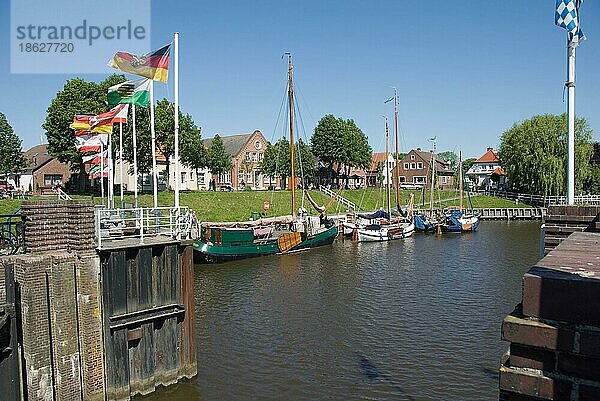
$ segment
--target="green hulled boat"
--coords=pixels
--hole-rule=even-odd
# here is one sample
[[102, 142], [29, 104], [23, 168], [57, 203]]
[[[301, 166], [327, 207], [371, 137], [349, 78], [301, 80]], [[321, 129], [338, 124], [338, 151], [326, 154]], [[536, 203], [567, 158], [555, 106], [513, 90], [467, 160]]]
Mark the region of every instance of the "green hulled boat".
[[306, 216], [306, 212], [303, 208], [300, 216], [296, 217], [295, 191], [297, 183], [295, 176], [294, 137], [294, 98], [292, 78], [292, 61], [290, 53], [286, 53], [288, 57], [288, 91], [290, 155], [291, 172], [289, 178], [289, 186], [291, 190], [292, 210], [292, 215], [279, 218], [266, 219], [257, 221], [234, 223], [217, 223], [204, 225], [199, 239], [194, 241], [194, 259], [196, 263], [218, 263], [233, 260], [300, 251], [333, 243], [338, 231], [336, 224], [325, 216], [325, 212], [332, 202], [326, 207], [314, 207], [321, 215], [317, 217]]
[[219, 263], [233, 260], [300, 251], [320, 246], [331, 244], [337, 235], [339, 228], [330, 220], [329, 227], [326, 226], [313, 233], [293, 231], [274, 232], [266, 238], [262, 238], [260, 234], [256, 235], [257, 230], [253, 228], [241, 228], [209, 227], [203, 228], [202, 238], [195, 240], [194, 245], [195, 263]]

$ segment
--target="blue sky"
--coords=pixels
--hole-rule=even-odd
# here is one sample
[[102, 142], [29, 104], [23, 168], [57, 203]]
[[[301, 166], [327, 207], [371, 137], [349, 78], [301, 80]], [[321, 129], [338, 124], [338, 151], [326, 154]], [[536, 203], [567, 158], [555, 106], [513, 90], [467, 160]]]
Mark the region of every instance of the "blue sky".
[[[384, 149], [382, 113], [393, 119], [393, 105], [382, 103], [393, 94], [391, 87], [396, 86], [399, 90], [401, 149], [429, 148], [428, 137], [437, 136], [439, 150], [457, 150], [461, 146], [465, 156], [481, 156], [487, 146], [498, 146], [501, 133], [514, 123], [536, 114], [564, 112], [566, 105], [561, 99], [566, 75], [565, 32], [553, 24], [554, 0], [442, 1], [269, 1], [256, 0], [250, 2], [152, 1], [152, 47], [157, 48], [171, 40], [173, 31], [180, 31], [180, 103], [183, 111], [192, 115], [205, 137], [243, 133], [259, 128], [270, 141], [283, 135], [275, 127], [284, 91], [287, 69], [282, 53], [290, 50], [294, 58], [296, 88], [307, 138], [323, 115], [330, 113], [343, 118], [351, 118], [366, 133], [375, 151]], [[0, 48], [0, 109], [23, 140], [24, 149], [39, 143], [46, 109], [51, 100], [67, 79], [78, 76], [91, 80], [103, 80], [103, 74], [10, 74], [9, 40], [1, 40]], [[588, 39], [577, 49], [577, 114], [587, 118], [598, 140], [600, 133], [600, 2], [587, 0], [582, 7], [582, 27]], [[0, 35], [8, 39], [10, 34], [10, 9], [8, 0], [0, 0]], [[172, 80], [168, 85], [157, 85], [156, 96], [173, 98]], [[107, 66], [106, 75], [114, 72]]]

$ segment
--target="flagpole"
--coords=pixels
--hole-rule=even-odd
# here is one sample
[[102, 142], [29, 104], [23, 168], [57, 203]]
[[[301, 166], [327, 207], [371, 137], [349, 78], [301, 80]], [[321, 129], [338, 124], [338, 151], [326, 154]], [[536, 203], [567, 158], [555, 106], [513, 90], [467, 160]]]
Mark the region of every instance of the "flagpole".
[[132, 104], [132, 116], [133, 124], [132, 122], [133, 136], [132, 134], [133, 146], [134, 180], [135, 180], [134, 189], [134, 207], [137, 208], [138, 206], [138, 180], [137, 157], [137, 144], [136, 125], [136, 121], [135, 104]]
[[174, 38], [174, 110], [174, 134], [175, 148], [174, 152], [175, 166], [174, 170], [175, 174], [175, 207], [179, 209], [179, 193], [180, 187], [179, 183], [180, 179], [179, 174], [179, 78], [178, 74], [179, 64], [178, 46], [179, 33], [175, 31]]
[[152, 164], [153, 168], [152, 172], [153, 178], [153, 203], [155, 210], [158, 206], [157, 191], [157, 176], [156, 153], [156, 142], [155, 133], [154, 110], [154, 89], [153, 91], [154, 83], [152, 80], [150, 88], [150, 112], [151, 136], [152, 158]]
[[100, 170], [101, 174], [100, 175], [101, 181], [100, 179], [101, 185], [101, 191], [102, 205], [105, 206], [105, 200], [104, 202], [105, 197], [104, 186], [104, 157], [103, 159], [104, 146], [103, 142], [101, 139], [101, 143], [100, 164]]
[[112, 156], [112, 130], [108, 137], [108, 153], [107, 157], [108, 167], [108, 172], [107, 170], [108, 177], [107, 181], [108, 185], [108, 208], [113, 210], [114, 206], [114, 181], [113, 172], [114, 170], [112, 164], [113, 161]]
[[124, 201], [123, 182], [124, 178], [123, 165], [123, 124], [121, 120], [120, 124], [119, 143], [119, 151], [120, 169], [119, 174], [120, 172], [120, 194], [121, 208], [124, 208]]
[[568, 94], [567, 106], [568, 128], [568, 149], [567, 172], [567, 202], [570, 206], [574, 204], [575, 181], [575, 113], [575, 46], [569, 43], [567, 39], [567, 73], [568, 79], [565, 85], [567, 86]]

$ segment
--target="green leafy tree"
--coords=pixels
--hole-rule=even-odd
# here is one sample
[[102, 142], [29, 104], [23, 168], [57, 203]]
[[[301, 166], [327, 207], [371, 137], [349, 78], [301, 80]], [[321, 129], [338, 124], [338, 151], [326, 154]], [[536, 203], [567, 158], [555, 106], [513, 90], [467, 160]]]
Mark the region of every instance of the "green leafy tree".
[[[287, 187], [287, 179], [291, 174], [290, 142], [286, 139], [281, 139], [274, 145], [268, 144], [261, 162], [260, 167], [261, 172], [271, 177], [281, 177], [283, 189]], [[296, 176], [301, 178], [305, 186], [310, 178], [316, 169], [316, 161], [309, 146], [300, 139], [295, 145], [294, 160], [294, 169]]]
[[212, 140], [210, 146], [207, 151], [207, 165], [213, 175], [217, 175], [218, 176], [228, 171], [230, 171], [233, 165], [230, 156], [226, 152], [222, 140], [217, 133]]
[[[438, 153], [438, 156], [445, 161], [449, 163], [452, 169], [456, 169], [458, 166], [458, 157], [455, 152], [451, 151], [446, 151]], [[463, 165], [464, 167], [464, 163], [463, 161]]]
[[18, 171], [25, 167], [26, 167], [26, 161], [22, 153], [22, 141], [14, 132], [12, 126], [8, 123], [6, 115], [0, 112], [0, 174], [5, 174]]
[[318, 124], [311, 139], [311, 147], [314, 155], [331, 169], [335, 166], [338, 178], [343, 167], [348, 181], [349, 171], [351, 167], [366, 168], [371, 164], [372, 156], [372, 150], [368, 142], [368, 138], [358, 127], [352, 119], [344, 120], [340, 118], [336, 118], [332, 115], [328, 114], [321, 119]]
[[69, 79], [48, 106], [45, 122], [41, 127], [45, 130], [48, 141], [48, 153], [63, 163], [68, 163], [73, 171], [79, 171], [81, 175], [85, 176], [81, 155], [76, 150], [74, 145], [75, 139], [74, 131], [70, 127], [75, 114], [99, 114], [109, 110], [107, 103], [107, 93], [108, 87], [124, 81], [124, 75], [113, 74], [100, 83], [86, 81], [80, 78]]
[[[509, 184], [515, 191], [544, 195], [561, 195], [566, 193], [567, 157], [567, 114], [557, 115], [546, 114], [536, 116], [514, 125], [502, 134], [499, 155], [503, 167], [507, 173]], [[591, 141], [592, 132], [585, 118], [577, 118], [575, 124], [575, 185], [578, 190], [582, 189], [591, 172], [589, 161], [593, 149]]]

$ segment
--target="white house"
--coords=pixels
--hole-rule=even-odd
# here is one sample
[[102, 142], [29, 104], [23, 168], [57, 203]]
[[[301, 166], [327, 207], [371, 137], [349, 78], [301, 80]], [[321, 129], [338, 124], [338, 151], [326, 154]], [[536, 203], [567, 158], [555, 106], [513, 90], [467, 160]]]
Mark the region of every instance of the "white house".
[[491, 147], [488, 147], [486, 153], [474, 162], [470, 169], [466, 173], [467, 178], [472, 186], [476, 188], [493, 189], [500, 189], [504, 187], [506, 180], [506, 175], [500, 165], [500, 161], [498, 156]]

